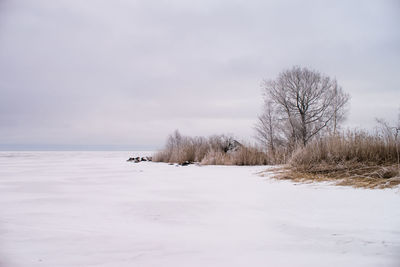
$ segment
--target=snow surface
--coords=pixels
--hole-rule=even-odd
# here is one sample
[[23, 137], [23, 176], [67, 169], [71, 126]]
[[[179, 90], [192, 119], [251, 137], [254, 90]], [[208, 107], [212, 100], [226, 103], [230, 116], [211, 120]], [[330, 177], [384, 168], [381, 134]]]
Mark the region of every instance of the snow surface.
[[66, 266], [105, 266], [109, 267], [142, 266], [230, 266], [400, 266], [400, 194], [398, 189], [384, 190], [371, 190], [332, 186], [325, 184], [297, 184], [287, 181], [279, 181], [257, 175], [264, 167], [210, 166], [194, 166], [178, 167], [160, 163], [134, 163], [124, 161], [135, 154], [127, 152], [0, 152], [0, 267], [39, 266], [57, 267]]

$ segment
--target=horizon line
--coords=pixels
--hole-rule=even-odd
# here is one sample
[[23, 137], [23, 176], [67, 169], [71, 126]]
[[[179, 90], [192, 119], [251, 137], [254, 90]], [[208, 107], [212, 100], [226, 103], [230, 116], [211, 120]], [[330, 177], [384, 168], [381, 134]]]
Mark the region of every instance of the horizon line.
[[72, 145], [50, 144], [0, 144], [0, 151], [153, 151], [158, 150], [161, 146], [153, 145]]

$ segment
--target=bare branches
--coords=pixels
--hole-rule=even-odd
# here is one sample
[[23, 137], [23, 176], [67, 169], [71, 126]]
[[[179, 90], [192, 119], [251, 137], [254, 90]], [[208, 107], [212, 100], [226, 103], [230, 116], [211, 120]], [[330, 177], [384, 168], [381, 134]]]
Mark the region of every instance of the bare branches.
[[[259, 137], [263, 138], [271, 149], [275, 146], [273, 141], [278, 136], [286, 136], [286, 141], [289, 146], [293, 146], [297, 143], [304, 145], [315, 136], [325, 129], [329, 129], [335, 134], [339, 125], [345, 118], [346, 112], [345, 108], [349, 100], [349, 95], [343, 92], [343, 89], [338, 85], [336, 80], [315, 71], [296, 66], [280, 73], [277, 79], [263, 82], [265, 102], [265, 108], [263, 113], [260, 117], [256, 129]], [[271, 113], [271, 107], [274, 107], [274, 113]]]
[[275, 145], [277, 137], [276, 133], [277, 129], [277, 118], [276, 109], [272, 101], [266, 101], [264, 106], [264, 110], [263, 114], [258, 117], [258, 122], [255, 127], [256, 133], [256, 137], [264, 146], [268, 147], [269, 150], [273, 152], [275, 151]]

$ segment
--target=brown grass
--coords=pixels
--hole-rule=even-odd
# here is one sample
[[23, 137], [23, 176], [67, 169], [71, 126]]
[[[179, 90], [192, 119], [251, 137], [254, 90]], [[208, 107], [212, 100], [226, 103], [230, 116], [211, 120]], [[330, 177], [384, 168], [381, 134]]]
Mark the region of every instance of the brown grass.
[[357, 131], [359, 132], [350, 132], [346, 134], [329, 136], [313, 141], [304, 147], [301, 147], [294, 152], [288, 164], [277, 176], [277, 178], [311, 182], [316, 181], [330, 181], [338, 185], [342, 185], [367, 188], [388, 188], [396, 186], [400, 184], [400, 169], [397, 163], [397, 153], [395, 140], [389, 136], [385, 136]]
[[218, 151], [210, 150], [201, 161], [200, 163], [203, 165], [234, 165], [233, 162], [231, 155], [224, 152]]
[[397, 156], [396, 145], [398, 146], [393, 138], [385, 137], [375, 134], [370, 134], [365, 132], [358, 131], [354, 132], [349, 132], [346, 134], [329, 136], [315, 140], [309, 143], [305, 147], [301, 147], [294, 152], [289, 162], [292, 167], [299, 168], [305, 170], [311, 170], [315, 167], [319, 168], [319, 164], [337, 165], [350, 163], [363, 163], [369, 165], [376, 165], [395, 164], [397, 161]]
[[370, 188], [391, 188], [400, 184], [400, 169], [397, 164], [398, 160], [397, 148], [399, 144], [390, 136], [355, 131], [340, 135], [332, 135], [311, 141], [304, 147], [300, 147], [290, 155], [287, 148], [283, 147], [273, 153], [265, 153], [261, 148], [250, 145], [242, 145], [233, 150], [229, 148], [234, 138], [222, 135], [207, 138], [201, 137], [191, 137], [181, 136], [177, 131], [168, 138], [165, 148], [154, 155], [153, 161], [174, 163], [193, 162], [198, 162], [204, 165], [259, 165], [278, 164], [288, 162], [283, 168], [274, 169], [276, 179], [288, 179], [299, 182], [314, 182], [329, 181], [337, 185]]
[[262, 152], [259, 148], [252, 146], [247, 145], [241, 147], [236, 151], [226, 153], [222, 151], [218, 151], [210, 150], [201, 161], [201, 165], [237, 165], [241, 166], [258, 165], [266, 165], [270, 163], [270, 159], [266, 153]]
[[396, 166], [365, 166], [359, 168], [349, 169], [345, 169], [338, 171], [333, 171], [331, 170], [318, 173], [316, 172], [313, 173], [309, 172], [296, 171], [289, 167], [283, 168], [275, 172], [277, 174], [273, 177], [279, 179], [291, 180], [297, 182], [331, 182], [336, 185], [343, 186], [349, 186], [363, 188], [368, 188], [372, 189], [376, 188], [380, 189], [385, 188], [391, 188], [400, 185], [400, 176]]
[[270, 157], [259, 148], [254, 146], [241, 144], [238, 146], [233, 148], [232, 146], [235, 142], [232, 137], [223, 135], [216, 135], [208, 138], [200, 137], [193, 137], [181, 136], [179, 132], [175, 132], [168, 139], [164, 149], [153, 155], [153, 161], [160, 162], [176, 163], [191, 162], [198, 162], [204, 165], [262, 165], [271, 164]]
[[270, 164], [271, 161], [269, 155], [265, 153], [259, 148], [254, 146], [246, 145], [242, 146], [239, 150], [234, 153], [232, 153], [233, 163], [235, 165], [266, 165]]

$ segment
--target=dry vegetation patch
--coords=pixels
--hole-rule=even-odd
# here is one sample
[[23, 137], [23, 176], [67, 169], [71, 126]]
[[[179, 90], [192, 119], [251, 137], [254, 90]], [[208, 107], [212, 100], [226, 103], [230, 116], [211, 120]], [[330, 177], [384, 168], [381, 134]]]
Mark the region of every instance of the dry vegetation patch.
[[326, 165], [317, 167], [313, 170], [302, 170], [287, 166], [275, 170], [275, 175], [272, 177], [278, 179], [291, 180], [297, 182], [331, 182], [336, 185], [343, 186], [348, 186], [364, 188], [391, 188], [400, 185], [400, 174], [396, 165], [382, 166], [367, 166], [363, 165], [343, 166], [337, 166], [337, 169]]
[[199, 163], [203, 165], [264, 165], [271, 164], [272, 160], [269, 154], [265, 152], [260, 148], [255, 146], [240, 143], [230, 136], [222, 135], [215, 135], [207, 138], [203, 137], [198, 137], [182, 136], [177, 130], [171, 135], [169, 136], [164, 149], [158, 152], [153, 155], [153, 161], [157, 162], [176, 163], [181, 164], [186, 162], [189, 163]]
[[284, 179], [290, 179], [296, 181], [331, 181], [338, 185], [342, 185], [367, 188], [388, 188], [396, 186], [400, 184], [400, 168], [398, 164], [398, 145], [395, 139], [388, 136], [382, 136], [358, 131], [340, 135], [334, 135], [314, 140], [305, 146], [299, 148], [293, 153], [288, 165], [282, 171], [278, 173], [277, 178]]
[[337, 185], [367, 188], [390, 188], [400, 185], [399, 145], [395, 137], [387, 135], [372, 134], [360, 131], [355, 131], [344, 134], [335, 134], [317, 138], [304, 145], [299, 145], [289, 153], [287, 148], [266, 151], [254, 146], [240, 144], [231, 137], [222, 135], [207, 137], [192, 137], [182, 136], [177, 131], [168, 138], [165, 148], [154, 155], [153, 161], [176, 163], [199, 163], [203, 165], [265, 165], [286, 163], [286, 165], [271, 169], [261, 175], [273, 172], [272, 177], [280, 179], [288, 179], [298, 182], [321, 182], [325, 181], [332, 182]]

